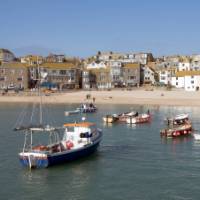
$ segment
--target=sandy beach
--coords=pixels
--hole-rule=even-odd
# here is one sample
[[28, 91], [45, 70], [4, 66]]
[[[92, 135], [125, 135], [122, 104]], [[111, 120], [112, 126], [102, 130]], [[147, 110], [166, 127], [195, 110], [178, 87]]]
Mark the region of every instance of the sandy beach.
[[[82, 103], [86, 101], [93, 101], [93, 96], [95, 99], [95, 104], [115, 104], [150, 105], [159, 105], [182, 106], [200, 106], [200, 92], [187, 92], [182, 90], [174, 91], [159, 90], [147, 91], [141, 89], [139, 90], [134, 90], [130, 91], [124, 90], [102, 91], [77, 91], [61, 93], [53, 93], [47, 96], [43, 96], [42, 99], [44, 103], [64, 103], [68, 104], [73, 103]], [[40, 97], [30, 94], [28, 95], [24, 93], [18, 94], [9, 94], [0, 96], [0, 102], [14, 102], [18, 103], [31, 102], [39, 102]], [[87, 100], [86, 97], [89, 93], [91, 99]]]

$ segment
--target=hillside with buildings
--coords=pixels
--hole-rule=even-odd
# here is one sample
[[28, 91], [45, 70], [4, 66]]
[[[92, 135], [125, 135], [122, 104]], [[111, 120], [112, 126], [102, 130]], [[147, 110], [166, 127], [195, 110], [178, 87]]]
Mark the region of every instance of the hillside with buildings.
[[1, 48], [0, 51], [0, 90], [29, 90], [34, 89], [38, 79], [38, 65], [42, 72], [47, 73], [46, 79], [42, 86], [51, 89], [59, 90], [60, 91], [68, 89], [80, 89], [89, 90], [93, 89], [102, 90], [109, 90], [115, 88], [125, 88], [130, 89], [146, 85], [153, 86], [164, 86], [178, 88], [188, 91], [198, 91], [200, 87], [200, 55], [194, 55], [186, 56], [178, 55], [155, 58], [152, 53], [126, 53], [104, 52], [99, 51], [96, 55], [83, 59], [75, 57], [68, 57], [63, 54], [50, 54], [45, 57], [38, 55], [25, 55], [22, 57], [16, 57], [10, 50]]

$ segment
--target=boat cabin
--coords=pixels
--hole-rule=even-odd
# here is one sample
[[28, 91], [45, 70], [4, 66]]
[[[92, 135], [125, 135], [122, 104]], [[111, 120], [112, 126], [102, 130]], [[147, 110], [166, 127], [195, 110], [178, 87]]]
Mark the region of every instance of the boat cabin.
[[[70, 149], [77, 147], [83, 146], [91, 143], [91, 138], [95, 136], [97, 129], [95, 124], [94, 123], [86, 122], [82, 122], [80, 123], [72, 123], [64, 124], [65, 130], [65, 132], [63, 136], [62, 143], [65, 143], [64, 146], [68, 143], [71, 144], [70, 147], [71, 145]], [[68, 144], [67, 147], [69, 150]]]
[[177, 115], [173, 118], [169, 119], [167, 117], [167, 122], [168, 126], [173, 125], [171, 126], [176, 125], [180, 125], [185, 124], [189, 122], [189, 119], [188, 114], [180, 114], [182, 115]]

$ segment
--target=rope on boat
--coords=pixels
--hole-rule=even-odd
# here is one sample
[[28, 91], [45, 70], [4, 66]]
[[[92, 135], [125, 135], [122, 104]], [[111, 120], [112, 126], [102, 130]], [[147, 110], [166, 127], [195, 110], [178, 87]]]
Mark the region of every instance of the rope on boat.
[[18, 118], [17, 119], [15, 124], [14, 127], [15, 128], [22, 125], [25, 117], [27, 113], [27, 109], [28, 105], [25, 105], [22, 110]]

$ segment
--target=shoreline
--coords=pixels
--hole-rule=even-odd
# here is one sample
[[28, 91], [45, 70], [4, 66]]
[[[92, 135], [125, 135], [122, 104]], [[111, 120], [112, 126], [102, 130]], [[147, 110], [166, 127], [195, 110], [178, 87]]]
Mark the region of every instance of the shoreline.
[[[156, 90], [151, 91], [141, 90], [124, 91], [122, 90], [114, 90], [112, 91], [77, 91], [62, 93], [53, 93], [48, 96], [43, 96], [42, 99], [43, 103], [52, 104], [70, 104], [77, 103], [79, 104], [85, 102], [92, 102], [94, 96], [95, 100], [94, 104], [121, 104], [128, 105], [126, 104], [135, 105], [144, 105], [179, 106], [200, 106], [200, 92], [188, 92], [180, 90], [176, 91]], [[40, 97], [34, 95], [30, 96], [20, 93], [22, 94], [12, 94], [0, 96], [0, 103], [27, 103], [38, 102], [40, 101]], [[89, 99], [85, 99], [88, 94], [92, 97]]]

